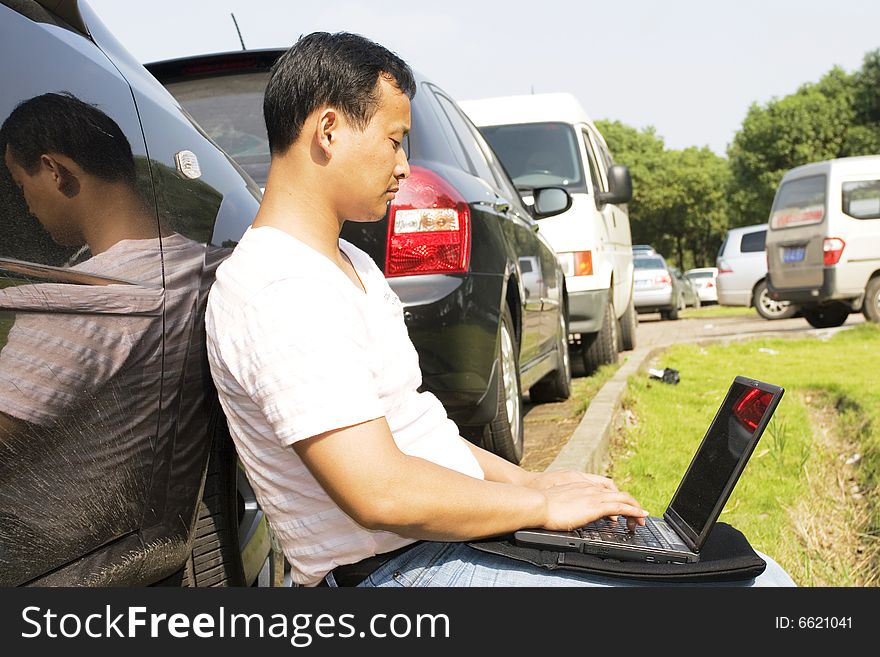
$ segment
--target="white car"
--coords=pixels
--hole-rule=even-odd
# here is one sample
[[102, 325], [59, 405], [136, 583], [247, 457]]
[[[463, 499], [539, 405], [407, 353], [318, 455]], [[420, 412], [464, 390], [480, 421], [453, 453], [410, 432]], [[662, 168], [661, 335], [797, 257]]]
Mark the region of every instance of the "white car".
[[693, 281], [696, 286], [700, 300], [702, 304], [712, 304], [717, 303], [718, 299], [717, 281], [718, 271], [718, 267], [705, 267], [701, 268], [693, 268], [685, 271], [685, 276]]
[[767, 280], [767, 266], [765, 246], [767, 231], [767, 223], [735, 228], [729, 230], [720, 248], [717, 259], [717, 286], [718, 304], [728, 306], [754, 306], [759, 315], [769, 320], [789, 318], [795, 315], [798, 309], [787, 302], [774, 300], [768, 295]]

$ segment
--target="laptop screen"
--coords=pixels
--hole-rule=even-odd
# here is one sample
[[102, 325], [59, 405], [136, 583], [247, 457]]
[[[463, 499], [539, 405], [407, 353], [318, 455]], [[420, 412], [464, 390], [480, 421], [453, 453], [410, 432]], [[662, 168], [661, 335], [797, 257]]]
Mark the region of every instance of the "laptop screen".
[[736, 377], [676, 492], [668, 508], [687, 525], [699, 547], [720, 512], [776, 406], [783, 392], [781, 388], [741, 377]]

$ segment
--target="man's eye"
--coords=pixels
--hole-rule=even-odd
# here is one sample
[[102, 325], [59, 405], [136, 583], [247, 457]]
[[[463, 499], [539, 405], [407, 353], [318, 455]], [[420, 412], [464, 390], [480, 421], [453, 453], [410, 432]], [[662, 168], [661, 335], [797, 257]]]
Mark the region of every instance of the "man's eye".
[[395, 150], [399, 149], [402, 143], [394, 139], [391, 139], [392, 142]]

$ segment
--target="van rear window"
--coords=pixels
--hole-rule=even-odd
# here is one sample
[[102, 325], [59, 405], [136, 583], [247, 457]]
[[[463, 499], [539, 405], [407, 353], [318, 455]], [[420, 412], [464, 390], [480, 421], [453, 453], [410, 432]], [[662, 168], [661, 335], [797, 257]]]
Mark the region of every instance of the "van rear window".
[[825, 175], [819, 175], [791, 180], [782, 184], [774, 202], [770, 217], [769, 224], [771, 228], [776, 229], [820, 223], [824, 218], [825, 214], [827, 181]]
[[844, 182], [842, 186], [842, 209], [844, 213], [857, 219], [873, 219], [880, 218], [880, 180], [866, 180], [868, 181]]

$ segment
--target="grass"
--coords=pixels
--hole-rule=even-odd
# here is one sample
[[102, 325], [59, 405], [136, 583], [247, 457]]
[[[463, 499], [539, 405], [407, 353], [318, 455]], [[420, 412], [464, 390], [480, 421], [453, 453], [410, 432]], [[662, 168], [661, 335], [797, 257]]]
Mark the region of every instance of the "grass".
[[713, 305], [709, 306], [702, 306], [699, 308], [689, 308], [681, 312], [680, 316], [685, 319], [707, 319], [723, 317], [728, 317], [751, 316], [758, 317], [757, 313], [754, 308], [742, 306], [728, 306]]
[[631, 377], [624, 403], [636, 419], [613, 443], [610, 475], [655, 515], [661, 515], [734, 376], [739, 374], [783, 386], [787, 392], [720, 518], [742, 530], [756, 548], [774, 557], [800, 585], [861, 586], [880, 585], [880, 505], [875, 500], [880, 470], [880, 388], [876, 384], [880, 363], [880, 326], [866, 323], [826, 339], [766, 339], [712, 346], [677, 345], [664, 352], [657, 367], [672, 367], [680, 371], [680, 384], [666, 385], [643, 374]]

